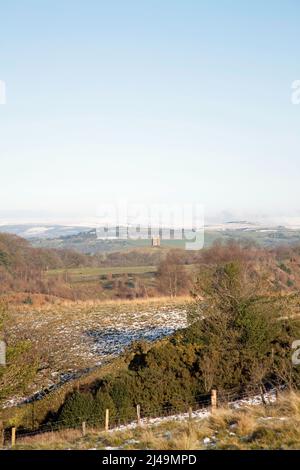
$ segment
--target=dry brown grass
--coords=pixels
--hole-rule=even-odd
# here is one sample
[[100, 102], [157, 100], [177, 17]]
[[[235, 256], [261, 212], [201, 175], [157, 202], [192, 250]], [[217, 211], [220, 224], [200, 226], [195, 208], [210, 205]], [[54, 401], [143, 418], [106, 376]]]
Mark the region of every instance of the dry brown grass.
[[104, 433], [96, 429], [89, 429], [86, 436], [82, 437], [80, 430], [67, 430], [19, 439], [17, 449], [89, 449], [93, 448], [102, 449], [110, 448], [125, 449], [181, 450], [210, 449], [300, 449], [300, 393], [293, 392], [281, 394], [276, 403], [268, 406], [249, 406], [238, 409], [220, 409], [205, 419], [194, 419], [190, 421], [171, 421], [146, 427]]
[[241, 411], [236, 418], [236, 424], [237, 430], [240, 436], [243, 436], [251, 434], [255, 429], [257, 425], [257, 420], [255, 416], [248, 410], [244, 410], [246, 411]]
[[179, 450], [193, 450], [199, 448], [200, 444], [200, 438], [199, 433], [196, 427], [191, 425], [189, 430], [184, 430], [184, 429], [176, 435], [172, 441], [172, 449]]
[[275, 410], [277, 414], [278, 415], [291, 416], [295, 419], [299, 419], [300, 421], [300, 394], [294, 391], [290, 391], [292, 392], [284, 393], [280, 394], [279, 398], [277, 402]]
[[69, 429], [53, 432], [49, 432], [34, 436], [30, 436], [17, 439], [17, 448], [21, 448], [36, 449], [34, 448], [43, 449], [54, 449], [67, 448], [70, 444], [75, 442], [79, 440], [82, 435], [79, 430]]
[[[135, 306], [139, 306], [156, 305], [160, 306], [171, 303], [175, 305], [193, 301], [192, 297], [188, 295], [175, 297], [171, 298], [170, 296], [158, 296], [145, 298], [131, 299], [108, 299], [102, 300], [98, 299], [88, 300], [71, 300], [54, 297], [51, 298], [51, 302], [41, 302], [44, 296], [40, 294], [33, 295], [33, 300], [38, 300], [34, 305], [34, 309], [37, 311], [52, 311], [54, 304], [57, 308], [62, 307], [70, 308], [75, 307], [85, 309], [87, 308], [111, 306], [120, 306], [125, 305], [130, 307]], [[33, 307], [32, 305], [27, 305], [19, 302], [14, 308], [14, 310], [22, 312], [32, 311]], [[20, 297], [23, 301], [24, 294], [20, 294]]]

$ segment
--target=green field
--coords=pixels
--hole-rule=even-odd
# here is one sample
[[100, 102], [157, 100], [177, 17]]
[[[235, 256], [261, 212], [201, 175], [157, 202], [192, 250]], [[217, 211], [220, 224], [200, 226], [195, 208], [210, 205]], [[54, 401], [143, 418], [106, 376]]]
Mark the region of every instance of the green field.
[[[87, 267], [64, 269], [56, 269], [47, 271], [46, 274], [47, 277], [58, 276], [64, 276], [68, 281], [73, 282], [80, 282], [100, 280], [103, 276], [105, 278], [110, 275], [114, 277], [120, 276], [125, 274], [129, 276], [140, 276], [149, 277], [153, 278], [157, 272], [158, 268], [157, 266], [133, 266], [125, 267], [120, 266], [116, 267]], [[192, 273], [197, 271], [197, 265], [187, 265], [186, 269]]]
[[157, 266], [135, 266], [131, 267], [101, 267], [95, 268], [91, 267], [64, 269], [59, 269], [51, 270], [47, 271], [47, 276], [68, 275], [73, 281], [80, 280], [88, 280], [92, 278], [97, 278], [102, 276], [115, 275], [121, 275], [125, 274], [129, 275], [133, 275], [154, 274], [157, 270]]

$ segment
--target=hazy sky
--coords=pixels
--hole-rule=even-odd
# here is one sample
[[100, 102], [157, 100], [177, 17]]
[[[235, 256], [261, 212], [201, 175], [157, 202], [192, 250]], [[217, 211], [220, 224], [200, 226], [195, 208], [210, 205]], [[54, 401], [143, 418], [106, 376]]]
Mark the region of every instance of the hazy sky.
[[79, 0], [9, 0], [0, 2], [0, 79], [7, 83], [7, 105], [0, 105], [0, 159], [1, 163], [0, 212], [2, 218], [11, 214], [94, 216], [101, 201], [108, 202], [123, 198], [135, 202], [184, 202], [196, 201], [205, 205], [207, 214], [232, 213], [244, 218], [263, 214], [285, 216], [300, 214], [300, 106], [291, 105], [291, 83], [300, 78], [300, 0], [275, 1], [207, 0]]

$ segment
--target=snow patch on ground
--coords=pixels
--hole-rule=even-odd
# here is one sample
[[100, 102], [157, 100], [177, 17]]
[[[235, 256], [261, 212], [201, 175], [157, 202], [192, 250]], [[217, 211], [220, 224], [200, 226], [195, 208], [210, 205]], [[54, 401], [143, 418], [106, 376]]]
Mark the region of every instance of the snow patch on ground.
[[59, 309], [54, 307], [46, 311], [31, 309], [25, 312], [16, 312], [15, 317], [15, 322], [9, 333], [13, 337], [29, 338], [39, 351], [43, 353], [44, 362], [28, 397], [13, 397], [5, 403], [3, 407], [10, 407], [20, 404], [40, 399], [67, 382], [78, 378], [92, 371], [101, 365], [116, 357], [134, 342], [143, 340], [152, 342], [170, 335], [179, 329], [187, 326], [187, 315], [184, 306], [164, 305], [147, 305], [135, 307], [128, 304], [120, 305], [97, 305], [86, 308], [76, 304], [72, 307]]
[[[206, 407], [192, 412], [191, 416], [187, 413], [182, 413], [176, 414], [169, 416], [164, 417], [148, 418], [141, 419], [140, 426], [147, 425], [147, 426], [151, 425], [156, 426], [167, 422], [174, 421], [187, 421], [190, 417], [194, 420], [201, 420], [206, 418], [211, 415], [211, 407]], [[248, 398], [244, 398], [229, 402], [228, 406], [234, 409], [242, 408], [248, 406], [257, 406], [263, 404], [263, 399], [261, 395], [255, 395]], [[110, 432], [122, 431], [134, 429], [138, 427], [137, 421], [135, 421], [126, 425], [122, 425], [114, 428], [109, 431]], [[277, 397], [275, 389], [268, 392], [269, 393], [264, 394], [264, 398], [267, 402], [272, 403], [276, 401]]]

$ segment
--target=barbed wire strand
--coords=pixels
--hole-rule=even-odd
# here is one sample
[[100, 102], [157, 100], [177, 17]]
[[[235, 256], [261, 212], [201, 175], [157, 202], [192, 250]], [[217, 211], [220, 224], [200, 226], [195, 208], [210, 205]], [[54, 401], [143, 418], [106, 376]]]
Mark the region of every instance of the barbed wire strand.
[[[186, 402], [184, 405], [170, 405], [159, 407], [141, 407], [141, 423], [145, 424], [150, 420], [169, 419], [179, 420], [183, 418], [197, 417], [197, 413], [210, 412], [211, 398], [209, 394], [204, 395], [199, 395], [198, 399]], [[16, 434], [19, 439], [55, 432], [71, 430], [78, 430], [82, 429], [82, 423], [85, 422], [87, 427], [94, 427], [104, 432], [104, 416], [93, 419], [90, 417], [83, 416], [77, 418], [78, 423], [74, 423], [72, 426], [68, 426], [66, 420], [59, 420], [39, 425], [36, 429], [18, 428]], [[275, 397], [278, 389], [274, 388], [264, 393], [262, 393], [259, 387], [253, 387], [252, 393], [235, 389], [218, 392], [218, 403], [229, 406], [242, 401], [259, 399], [263, 403], [263, 396], [268, 399], [273, 395]], [[110, 432], [123, 427], [136, 427], [138, 423], [136, 414], [136, 410], [133, 408], [128, 411], [132, 412], [127, 417], [122, 413], [117, 414], [113, 412], [111, 419]], [[9, 440], [11, 429], [4, 429], [4, 438], [5, 442]]]

